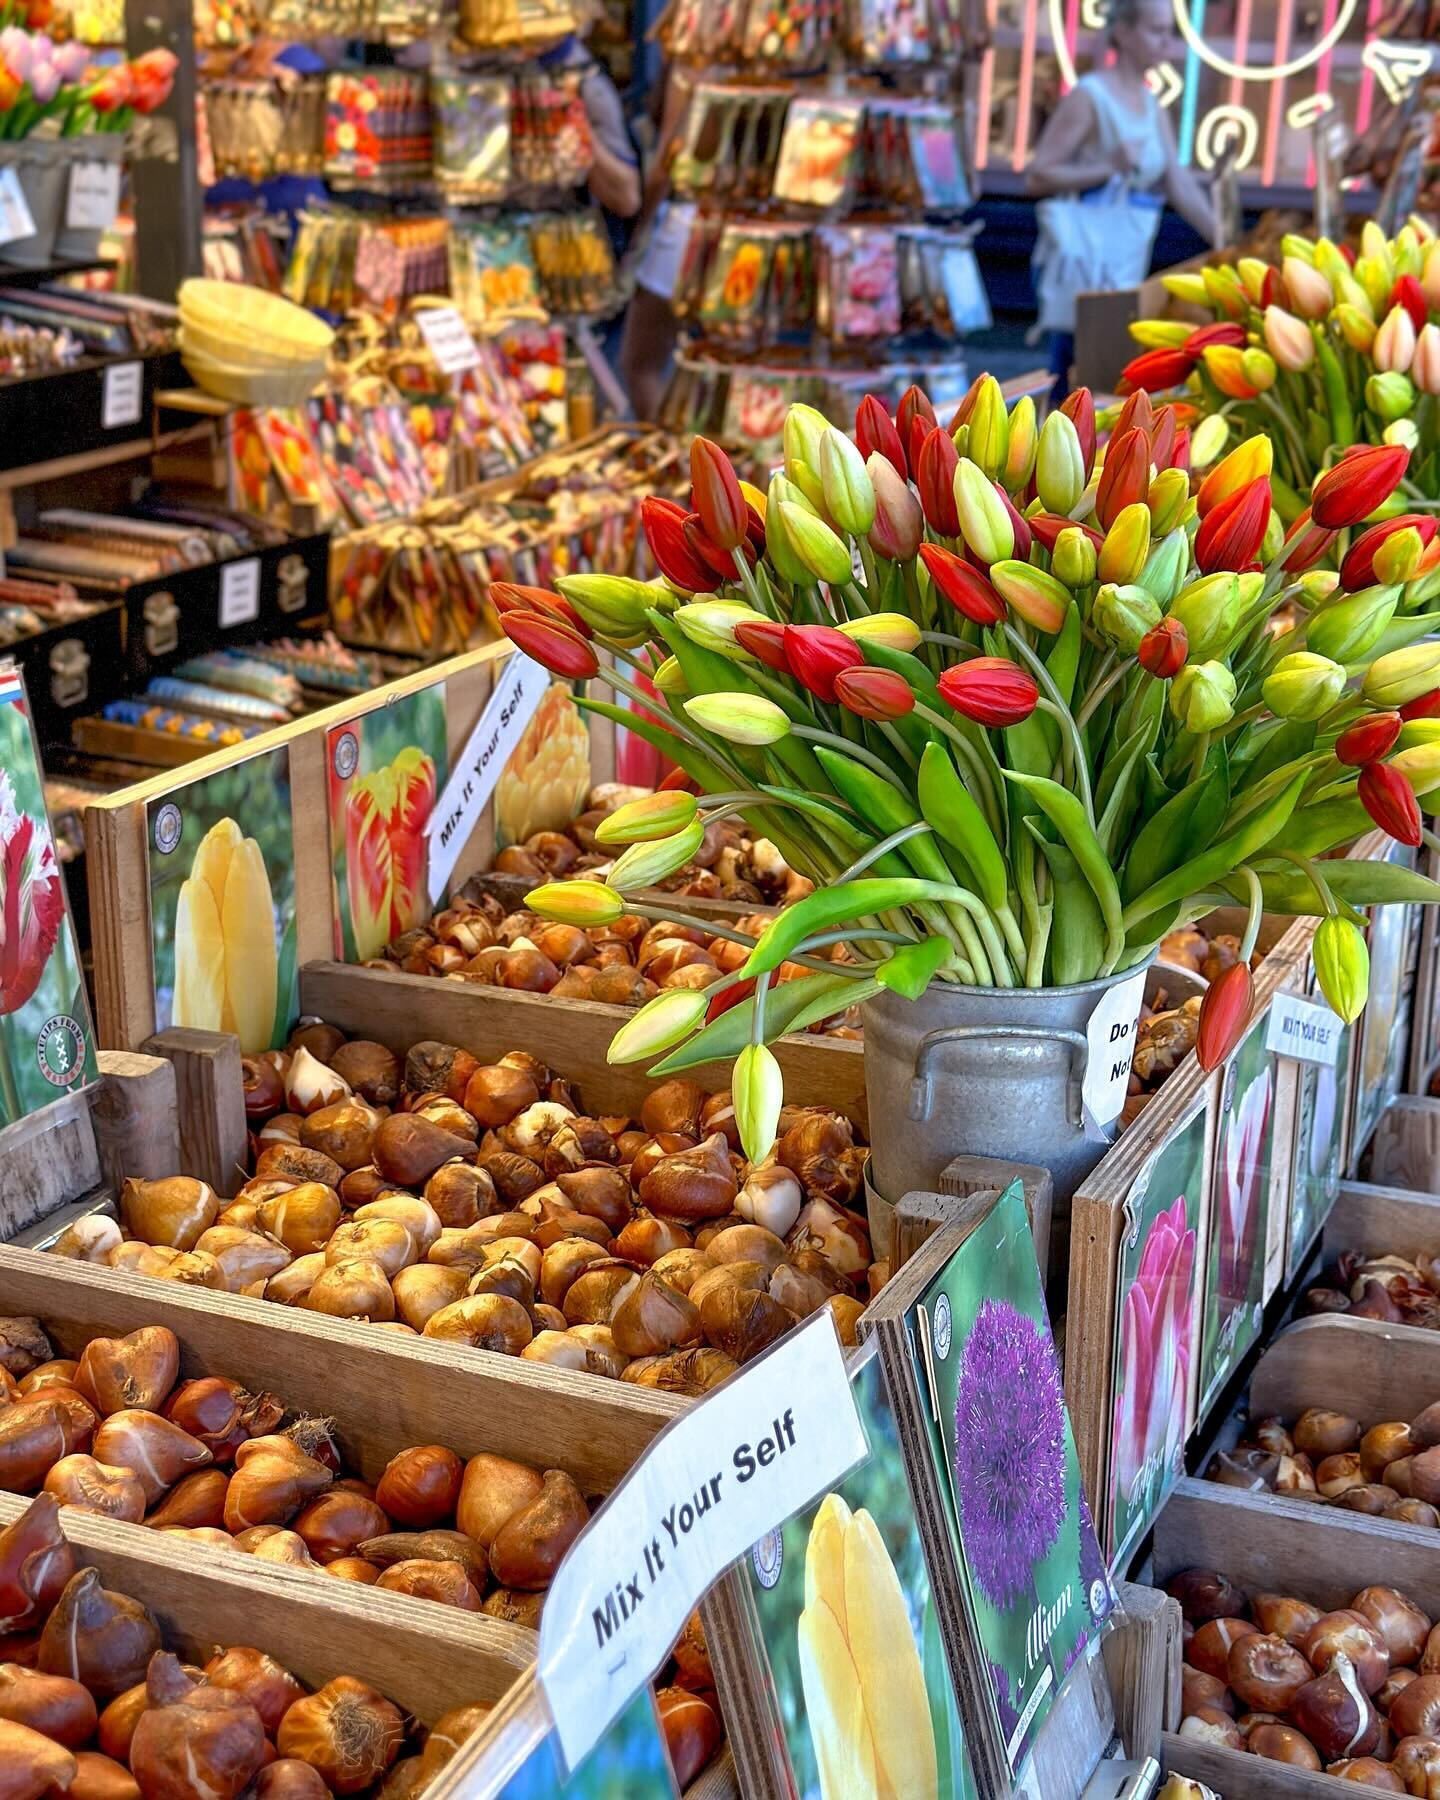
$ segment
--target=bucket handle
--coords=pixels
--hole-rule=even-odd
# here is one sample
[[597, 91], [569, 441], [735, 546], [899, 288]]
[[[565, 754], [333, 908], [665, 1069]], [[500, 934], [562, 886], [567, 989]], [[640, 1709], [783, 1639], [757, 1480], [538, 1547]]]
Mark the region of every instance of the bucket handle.
[[931, 1112], [933, 1084], [928, 1065], [934, 1053], [944, 1045], [957, 1042], [994, 1040], [1025, 1041], [1041, 1045], [1058, 1043], [1067, 1047], [1070, 1053], [1066, 1095], [1067, 1122], [1078, 1129], [1083, 1123], [1082, 1098], [1083, 1077], [1088, 1060], [1088, 1043], [1086, 1037], [1077, 1031], [1043, 1027], [1009, 1026], [957, 1026], [938, 1029], [925, 1034], [917, 1048], [908, 1099], [907, 1116], [913, 1122], [926, 1122]]

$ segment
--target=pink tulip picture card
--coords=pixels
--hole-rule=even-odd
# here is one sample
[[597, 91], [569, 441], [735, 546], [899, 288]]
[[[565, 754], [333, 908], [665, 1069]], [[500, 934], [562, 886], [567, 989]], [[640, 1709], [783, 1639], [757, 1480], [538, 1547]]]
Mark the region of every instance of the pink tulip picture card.
[[71, 916], [47, 816], [43, 772], [21, 673], [11, 664], [0, 664], [0, 1129], [97, 1079], [94, 1037]]
[[377, 957], [396, 939], [429, 918], [427, 834], [436, 800], [449, 774], [444, 683], [439, 683], [331, 728], [327, 734], [327, 784], [332, 873], [334, 946], [337, 959], [354, 962]]

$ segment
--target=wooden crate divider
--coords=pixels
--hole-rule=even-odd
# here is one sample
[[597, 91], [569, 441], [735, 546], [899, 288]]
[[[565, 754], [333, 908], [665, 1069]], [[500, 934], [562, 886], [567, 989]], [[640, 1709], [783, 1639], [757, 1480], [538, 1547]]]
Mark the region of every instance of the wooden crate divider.
[[1292, 1421], [1309, 1406], [1322, 1406], [1343, 1412], [1367, 1426], [1387, 1420], [1411, 1419], [1440, 1395], [1440, 1333], [1340, 1315], [1324, 1315], [1296, 1321], [1278, 1334], [1257, 1363], [1250, 1383], [1249, 1412], [1254, 1418], [1277, 1417]]

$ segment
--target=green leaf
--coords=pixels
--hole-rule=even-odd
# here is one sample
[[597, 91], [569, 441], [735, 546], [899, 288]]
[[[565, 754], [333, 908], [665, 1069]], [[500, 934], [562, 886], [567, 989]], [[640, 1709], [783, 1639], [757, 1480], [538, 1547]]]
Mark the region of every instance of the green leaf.
[[1071, 601], [1062, 629], [1055, 639], [1045, 660], [1047, 670], [1066, 705], [1071, 704], [1083, 641], [1083, 632], [1078, 607]]
[[1352, 796], [1312, 804], [1296, 810], [1285, 827], [1268, 847], [1277, 850], [1282, 849], [1312, 857], [1324, 855], [1331, 850], [1350, 843], [1371, 829], [1372, 822], [1358, 798]]
[[1066, 985], [1094, 979], [1104, 962], [1106, 937], [1104, 922], [1098, 901], [1067, 845], [1050, 841], [1040, 830], [1038, 821], [1032, 818], [1025, 821], [1049, 865], [1052, 877], [1053, 915], [1049, 944], [1050, 978], [1055, 985]]
[[[832, 786], [859, 816], [875, 822], [885, 836], [921, 821], [920, 815], [905, 796], [870, 768], [826, 746], [816, 746], [816, 755]], [[931, 835], [913, 837], [898, 847], [897, 853], [921, 878], [950, 883], [954, 876]]]
[[829, 889], [819, 889], [783, 911], [767, 927], [735, 978], [744, 979], [778, 968], [814, 933], [898, 908], [938, 899], [936, 884], [921, 879], [877, 879], [862, 877]]
[[271, 1036], [271, 1047], [280, 1047], [286, 1042], [298, 1016], [298, 996], [296, 990], [297, 933], [295, 919], [292, 913], [281, 940], [277, 973], [276, 1004]]
[[[1323, 877], [1337, 898], [1352, 906], [1411, 903], [1428, 904], [1440, 903], [1440, 883], [1406, 867], [1384, 861], [1355, 861], [1338, 859], [1324, 863]], [[1305, 872], [1289, 864], [1258, 870], [1266, 910], [1296, 916], [1323, 916], [1325, 910]], [[1248, 898], [1245, 883], [1237, 876], [1221, 880], [1221, 886], [1242, 901]]]
[[1294, 810], [1306, 778], [1299, 774], [1271, 802], [1248, 818], [1240, 827], [1147, 888], [1125, 908], [1124, 918], [1127, 931], [1141, 920], [1198, 889], [1209, 887], [1271, 842], [1281, 832]]
[[[765, 1007], [765, 1036], [769, 1041], [804, 1027], [797, 1023], [817, 1004], [821, 1006], [818, 1018], [840, 1010], [862, 995], [853, 991], [869, 985], [849, 975], [828, 975], [817, 972], [775, 985], [767, 992]], [[751, 1039], [754, 1010], [754, 996], [726, 1011], [647, 1071], [652, 1077], [670, 1075], [712, 1060], [731, 1060]]]
[[1132, 842], [1123, 868], [1122, 895], [1127, 902], [1172, 871], [1186, 850], [1206, 848], [1229, 807], [1228, 778], [1224, 767], [1212, 767], [1171, 797], [1149, 817]]
[[875, 970], [875, 979], [884, 987], [912, 1001], [918, 999], [938, 972], [952, 964], [954, 954], [951, 945], [942, 937], [927, 938], [898, 950]]
[[923, 753], [917, 778], [917, 797], [923, 817], [941, 839], [960, 853], [974, 877], [976, 888], [993, 911], [1007, 904], [1008, 868], [983, 813], [956, 770], [949, 749], [938, 741], [931, 741]]
[[1106, 926], [1106, 966], [1112, 965], [1123, 949], [1124, 935], [1119, 888], [1109, 861], [1078, 797], [1049, 778], [1029, 776], [1007, 770], [1007, 778], [1029, 791], [1059, 832], [1094, 892]]

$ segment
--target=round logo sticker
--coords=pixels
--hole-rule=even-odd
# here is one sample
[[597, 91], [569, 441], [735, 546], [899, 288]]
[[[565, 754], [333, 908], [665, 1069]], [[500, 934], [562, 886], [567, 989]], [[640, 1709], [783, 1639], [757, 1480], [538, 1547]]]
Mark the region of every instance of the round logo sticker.
[[752, 1561], [756, 1576], [762, 1587], [768, 1590], [774, 1587], [780, 1578], [783, 1560], [783, 1535], [779, 1528], [771, 1530], [761, 1537], [752, 1548]]
[[359, 749], [358, 740], [354, 732], [344, 731], [336, 742], [333, 754], [333, 767], [336, 777], [342, 780], [348, 780], [357, 770], [359, 759]]
[[83, 1073], [85, 1042], [80, 1024], [70, 1015], [56, 1015], [47, 1020], [37, 1036], [36, 1045], [37, 1060], [44, 1078], [55, 1087], [68, 1087]]
[[936, 1356], [942, 1361], [947, 1360], [952, 1340], [952, 1322], [951, 1311], [948, 1295], [942, 1292], [936, 1303], [933, 1324], [933, 1346]]
[[155, 816], [153, 832], [155, 846], [163, 854], [168, 855], [178, 847], [182, 836], [183, 820], [180, 808], [173, 802], [166, 802], [158, 810]]

